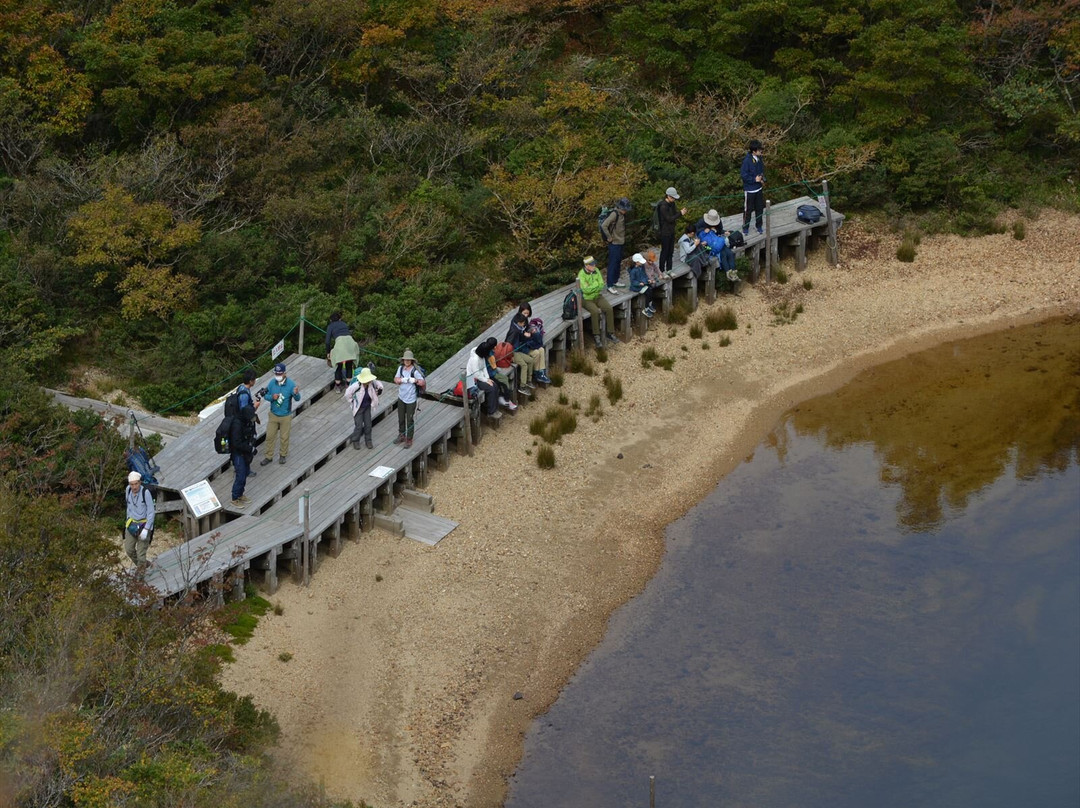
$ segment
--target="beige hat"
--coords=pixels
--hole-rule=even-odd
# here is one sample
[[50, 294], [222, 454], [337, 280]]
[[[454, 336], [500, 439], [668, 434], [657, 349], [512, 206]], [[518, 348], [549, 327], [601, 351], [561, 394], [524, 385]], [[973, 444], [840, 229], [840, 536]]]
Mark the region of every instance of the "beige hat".
[[399, 361], [403, 362], [407, 360], [415, 362], [415, 357], [410, 349], [406, 349], [403, 353]]
[[712, 226], [720, 225], [721, 218], [715, 209], [710, 209], [703, 217], [706, 224]]

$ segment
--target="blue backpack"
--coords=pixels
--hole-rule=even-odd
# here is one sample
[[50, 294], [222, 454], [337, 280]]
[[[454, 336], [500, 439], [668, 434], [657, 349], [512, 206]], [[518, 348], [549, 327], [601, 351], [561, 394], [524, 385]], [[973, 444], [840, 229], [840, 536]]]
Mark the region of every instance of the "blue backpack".
[[133, 449], [124, 449], [124, 459], [129, 470], [140, 474], [142, 485], [147, 488], [158, 485], [156, 474], [161, 472], [160, 466], [153, 462], [145, 448], [137, 447]]

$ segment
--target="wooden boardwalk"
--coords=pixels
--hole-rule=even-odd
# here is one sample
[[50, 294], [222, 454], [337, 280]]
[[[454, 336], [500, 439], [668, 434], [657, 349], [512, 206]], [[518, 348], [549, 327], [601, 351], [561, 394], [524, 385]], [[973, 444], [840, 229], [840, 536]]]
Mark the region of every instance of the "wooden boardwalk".
[[[155, 458], [164, 473], [157, 500], [162, 511], [182, 510], [187, 544], [159, 555], [145, 573], [145, 581], [164, 598], [190, 591], [208, 581], [218, 581], [215, 593], [242, 596], [245, 579], [257, 579], [268, 592], [276, 591], [280, 566], [297, 575], [304, 547], [303, 500], [307, 496], [309, 556], [317, 567], [320, 548], [331, 557], [339, 554], [344, 538], [354, 538], [378, 525], [405, 536], [408, 522], [420, 540], [433, 544], [455, 525], [432, 515], [431, 498], [415, 489], [426, 487], [430, 468], [447, 469], [451, 446], [465, 452], [466, 414], [474, 443], [482, 438], [479, 410], [466, 408], [460, 398], [447, 395], [462, 375], [470, 352], [489, 335], [504, 340], [514, 309], [510, 310], [428, 375], [427, 398], [420, 400], [412, 449], [393, 442], [397, 434], [397, 388], [390, 379], [382, 379], [386, 389], [373, 416], [373, 449], [354, 450], [347, 442], [352, 429], [351, 409], [332, 388], [332, 371], [321, 358], [293, 355], [286, 360], [289, 376], [299, 383], [303, 397], [295, 412], [287, 463], [260, 466], [261, 447], [245, 492], [251, 503], [239, 510], [230, 505], [233, 478], [228, 456], [214, 453], [211, 440], [221, 417], [212, 416], [171, 441]], [[808, 226], [795, 218], [796, 207], [817, 201], [806, 197], [770, 207], [767, 234], [750, 233], [745, 247], [735, 251], [750, 257], [752, 281], [776, 265], [782, 252], [793, 249], [798, 269], [804, 268], [807, 246], [828, 236], [826, 220]], [[568, 353], [592, 343], [583, 339], [589, 313], [579, 306], [579, 318], [562, 320], [563, 298], [576, 288], [577, 267], [567, 270], [572, 283], [532, 300], [533, 316], [544, 319], [550, 367], [565, 369]], [[680, 296], [694, 310], [702, 293], [711, 302], [717, 294], [715, 271], [711, 268], [695, 280], [688, 266], [676, 257], [670, 279], [665, 282], [661, 307], [666, 313]], [[645, 332], [651, 321], [643, 316], [643, 296], [620, 288], [616, 294], [603, 293], [612, 305], [616, 321], [607, 327], [628, 342], [634, 331]], [[179, 490], [207, 478], [225, 508], [198, 520], [184, 510]], [[722, 219], [724, 229], [741, 229], [741, 212]], [[833, 228], [840, 226], [844, 216], [832, 210]], [[257, 391], [271, 379], [267, 373], [254, 386]], [[265, 423], [256, 430], [260, 442], [265, 436]], [[398, 506], [420, 506], [415, 512]]]
[[163, 417], [134, 410], [94, 399], [77, 397], [52, 389], [44, 388], [58, 404], [62, 404], [72, 410], [89, 409], [99, 414], [104, 420], [118, 422], [118, 429], [124, 429], [130, 424], [130, 418], [134, 415], [143, 434], [158, 434], [165, 445], [187, 432], [190, 427], [186, 424]]

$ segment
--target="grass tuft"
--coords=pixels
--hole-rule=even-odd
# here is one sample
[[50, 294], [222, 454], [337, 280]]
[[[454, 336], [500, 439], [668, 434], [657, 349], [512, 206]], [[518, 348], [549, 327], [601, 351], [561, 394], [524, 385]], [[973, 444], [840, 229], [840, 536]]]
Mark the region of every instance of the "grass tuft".
[[690, 312], [688, 305], [683, 299], [678, 299], [671, 307], [666, 317], [666, 323], [673, 325], [680, 325], [684, 324], [688, 321]]
[[916, 254], [916, 245], [913, 239], [909, 238], [905, 238], [898, 247], [896, 253], [897, 259], [902, 262], [914, 262]]
[[703, 334], [703, 326], [699, 323], [695, 323], [690, 326], [689, 330], [689, 334], [690, 338], [695, 339], [700, 339]]
[[1014, 221], [1012, 229], [1014, 239], [1020, 241], [1024, 240], [1026, 236], [1026, 226], [1024, 222], [1019, 220], [1015, 222]]
[[709, 311], [705, 316], [704, 323], [709, 332], [712, 333], [722, 330], [735, 330], [738, 328], [737, 317], [733, 309], [726, 306], [715, 310]]
[[593, 376], [595, 372], [593, 365], [583, 352], [575, 351], [570, 353], [568, 364], [568, 371], [572, 373], [580, 373], [587, 376]]
[[606, 373], [603, 380], [607, 393], [608, 400], [611, 405], [615, 405], [623, 396], [623, 388], [621, 379], [614, 377], [610, 373]]
[[813, 287], [813, 281], [809, 278], [804, 278], [802, 284], [804, 289], [810, 291]]
[[576, 430], [577, 418], [575, 414], [564, 406], [549, 406], [544, 414], [531, 419], [529, 428], [530, 434], [540, 437], [546, 444], [553, 444], [564, 435], [572, 433]]
[[672, 371], [675, 361], [674, 357], [665, 357], [667, 356], [659, 358], [654, 362], [655, 366], [660, 367], [668, 371]]
[[775, 279], [777, 283], [782, 284], [786, 284], [789, 279], [787, 272], [782, 268], [778, 267], [775, 274]]
[[565, 379], [564, 373], [561, 370], [549, 369], [548, 373], [552, 386], [559, 388], [563, 386]]
[[603, 347], [595, 349], [595, 356], [596, 360], [600, 363], [607, 363], [609, 356], [607, 348]]
[[552, 469], [555, 465], [555, 454], [552, 446], [546, 445], [538, 449], [536, 458], [537, 466], [542, 469]]
[[278, 656], [279, 660], [284, 663], [288, 663], [294, 656], [289, 652], [281, 652]]
[[569, 399], [565, 392], [560, 392], [557, 400], [558, 404], [565, 406], [569, 405]]
[[729, 336], [725, 335], [720, 339], [718, 343], [719, 347], [727, 347], [731, 344], [731, 340]]

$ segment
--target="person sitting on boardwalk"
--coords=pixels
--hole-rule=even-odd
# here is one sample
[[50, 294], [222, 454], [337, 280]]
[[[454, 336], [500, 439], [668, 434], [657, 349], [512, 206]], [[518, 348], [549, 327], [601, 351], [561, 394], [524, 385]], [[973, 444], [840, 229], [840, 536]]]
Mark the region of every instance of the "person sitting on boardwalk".
[[[501, 390], [505, 390], [504, 396], [509, 398], [510, 385], [515, 384], [518, 391], [524, 391], [526, 395], [531, 395], [534, 390], [532, 383], [533, 366], [531, 357], [526, 354], [518, 354], [509, 342], [496, 342], [489, 364], [489, 374], [494, 377]], [[516, 368], [516, 382], [511, 377], [511, 367]]]
[[486, 341], [481, 343], [470, 353], [466, 367], [466, 388], [474, 397], [481, 390], [484, 394], [485, 411], [490, 416], [495, 414], [499, 405], [496, 383], [489, 377], [487, 357], [490, 352]]
[[142, 477], [137, 471], [131, 471], [128, 476], [128, 489], [126, 493], [126, 518], [124, 534], [124, 550], [138, 570], [142, 570], [146, 567], [148, 549], [152, 541], [154, 531], [155, 513], [154, 499], [148, 488], [142, 485]]
[[480, 344], [485, 352], [485, 360], [489, 378], [495, 383], [498, 391], [498, 403], [510, 411], [516, 410], [517, 406], [511, 399], [512, 392], [511, 387], [513, 381], [508, 369], [499, 369], [495, 355], [495, 349], [499, 343], [495, 337], [490, 337]]
[[698, 238], [709, 247], [710, 251], [719, 261], [721, 269], [725, 272], [735, 269], [735, 255], [727, 240], [728, 233], [721, 227], [721, 219], [716, 210], [709, 210], [703, 218], [705, 226], [698, 229]]
[[688, 265], [695, 279], [699, 278], [704, 267], [708, 264], [710, 257], [707, 247], [703, 245], [695, 230], [694, 225], [687, 225], [684, 235], [679, 238], [680, 257], [682, 261]]
[[400, 359], [400, 363], [395, 374], [394, 382], [399, 385], [398, 397], [399, 403], [397, 408], [399, 432], [394, 444], [404, 443], [406, 448], [411, 448], [413, 443], [415, 415], [419, 393], [426, 387], [426, 380], [423, 373], [417, 365], [413, 353], [406, 349]]
[[367, 449], [373, 448], [372, 437], [372, 410], [378, 406], [378, 395], [383, 392], [383, 387], [369, 367], [364, 366], [344, 392], [344, 399], [349, 402], [353, 415], [354, 429], [349, 439], [355, 449], [359, 451], [361, 438], [365, 443]]
[[292, 406], [294, 401], [300, 401], [301, 395], [295, 381], [286, 377], [286, 364], [278, 363], [274, 368], [275, 377], [267, 384], [267, 395], [270, 401], [270, 414], [265, 437], [264, 448], [266, 455], [260, 464], [264, 466], [272, 463], [279, 432], [280, 441], [279, 464], [285, 464], [289, 449], [292, 415]]
[[590, 329], [597, 348], [603, 347], [603, 333], [600, 316], [602, 312], [606, 318], [607, 330], [606, 336], [609, 343], [615, 344], [619, 341], [611, 331], [614, 325], [614, 314], [611, 304], [602, 294], [605, 288], [605, 280], [598, 270], [593, 256], [586, 256], [583, 260], [584, 268], [578, 272], [578, 280], [581, 290], [583, 307], [590, 313]]
[[650, 281], [645, 268], [648, 262], [643, 254], [637, 253], [632, 256], [632, 265], [630, 271], [630, 291], [643, 294], [646, 304], [643, 313], [647, 318], [651, 318], [655, 313], [654, 301], [655, 289]]
[[753, 139], [748, 145], [748, 151], [741, 164], [740, 174], [744, 189], [744, 208], [742, 233], [748, 234], [752, 215], [756, 216], [756, 229], [759, 234], [763, 233], [765, 167], [763, 159], [763, 147], [759, 140]]
[[249, 476], [255, 476], [250, 470], [255, 453], [256, 422], [255, 405], [249, 403], [240, 407], [238, 416], [232, 419], [229, 432], [229, 441], [230, 453], [235, 475], [231, 493], [232, 497], [231, 506], [237, 509], [241, 509], [247, 506], [251, 501], [245, 496], [246, 482]]
[[335, 389], [340, 390], [354, 377], [354, 369], [359, 362], [360, 356], [360, 348], [346, 326], [346, 330], [337, 337], [328, 356], [328, 362], [335, 368]]
[[511, 322], [505, 340], [513, 346], [516, 356], [520, 356], [525, 365], [530, 368], [530, 374], [522, 378], [543, 384], [551, 383], [546, 371], [546, 350], [543, 343], [543, 333], [537, 333], [536, 327], [530, 323], [532, 313], [531, 304], [521, 303]]

